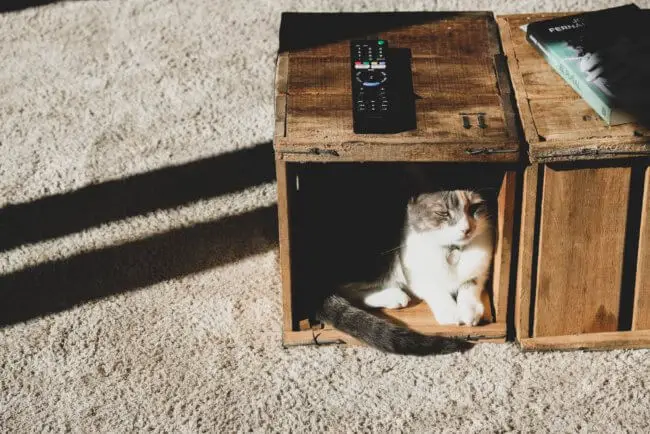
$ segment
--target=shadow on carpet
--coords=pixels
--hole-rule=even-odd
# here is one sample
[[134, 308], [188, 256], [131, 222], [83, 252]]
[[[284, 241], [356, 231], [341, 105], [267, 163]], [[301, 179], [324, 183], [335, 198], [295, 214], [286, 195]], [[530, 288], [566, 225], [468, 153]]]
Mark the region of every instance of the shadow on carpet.
[[[49, 262], [0, 276], [0, 326], [7, 325], [67, 309], [82, 303], [133, 290], [171, 279], [188, 275], [275, 249], [277, 245], [277, 209], [274, 205], [145, 238], [140, 240], [76, 255], [69, 258]], [[273, 150], [271, 142], [257, 146], [177, 166], [165, 168], [119, 180], [86, 187], [76, 191], [5, 208], [0, 211], [0, 225], [3, 229], [0, 241], [0, 251], [21, 245], [77, 232], [101, 224], [222, 195], [275, 180]]]

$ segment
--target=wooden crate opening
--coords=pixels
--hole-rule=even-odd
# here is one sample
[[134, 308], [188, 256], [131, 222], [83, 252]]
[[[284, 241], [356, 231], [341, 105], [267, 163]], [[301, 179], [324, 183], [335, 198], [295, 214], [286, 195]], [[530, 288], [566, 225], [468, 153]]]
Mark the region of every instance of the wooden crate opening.
[[413, 188], [412, 179], [405, 175], [407, 169], [417, 166], [429, 179], [432, 189], [479, 188], [488, 202], [495, 233], [495, 250], [491, 276], [484, 293], [485, 314], [483, 322], [476, 327], [458, 326], [442, 326], [437, 324], [428, 306], [423, 302], [414, 301], [404, 309], [381, 309], [372, 312], [391, 321], [426, 334], [459, 335], [494, 341], [504, 341], [506, 334], [506, 315], [510, 278], [511, 250], [516, 176], [512, 165], [440, 163], [297, 163], [287, 165], [287, 181], [290, 201], [291, 275], [290, 294], [285, 294], [284, 306], [291, 318], [290, 322], [285, 321], [284, 344], [340, 341], [354, 342], [349, 336], [317, 322], [314, 317], [314, 310], [324, 294], [330, 292], [339, 282], [372, 281], [390, 263], [392, 251], [399, 248], [406, 203]]

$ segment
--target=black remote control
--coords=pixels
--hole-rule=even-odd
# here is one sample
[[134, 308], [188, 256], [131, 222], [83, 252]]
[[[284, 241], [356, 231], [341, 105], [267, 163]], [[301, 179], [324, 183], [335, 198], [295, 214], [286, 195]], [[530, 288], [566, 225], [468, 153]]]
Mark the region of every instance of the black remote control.
[[[404, 104], [404, 98], [410, 90], [412, 96], [412, 87], [410, 73], [410, 59], [406, 60], [407, 65], [399, 65], [403, 63], [401, 56], [393, 56], [392, 53], [401, 54], [398, 50], [389, 50], [387, 41], [382, 39], [376, 40], [354, 40], [350, 42], [352, 81], [353, 111], [353, 124], [355, 133], [388, 133], [401, 131], [405, 129], [404, 121], [405, 109], [410, 109], [409, 104]], [[411, 121], [406, 129], [414, 128], [414, 107]], [[408, 71], [406, 76], [405, 71], [401, 71], [405, 66]], [[394, 65], [396, 59], [398, 65]]]

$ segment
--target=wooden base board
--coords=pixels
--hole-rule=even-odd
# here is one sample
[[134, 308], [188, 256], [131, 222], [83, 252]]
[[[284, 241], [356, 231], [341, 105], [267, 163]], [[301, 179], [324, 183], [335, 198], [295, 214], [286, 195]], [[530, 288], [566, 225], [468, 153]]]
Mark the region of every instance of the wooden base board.
[[[283, 345], [287, 346], [306, 345], [323, 345], [334, 344], [365, 345], [364, 343], [341, 331], [328, 327], [320, 329], [297, 331], [285, 331], [283, 334]], [[505, 343], [505, 324], [495, 323], [477, 327], [450, 326], [445, 329], [441, 327], [440, 332], [431, 334], [449, 336], [468, 337], [472, 340], [479, 342], [500, 343]], [[481, 329], [481, 332], [472, 331], [474, 329]]]
[[[429, 335], [437, 335], [467, 337], [473, 340], [494, 342], [496, 340], [504, 343], [506, 334], [506, 322], [491, 322], [493, 315], [488, 294], [484, 292], [482, 297], [485, 310], [483, 318], [483, 324], [473, 327], [441, 325], [436, 322], [430, 309], [426, 303], [421, 301], [416, 301], [405, 308], [399, 309], [383, 309], [373, 312], [377, 315], [395, 324]], [[285, 330], [283, 337], [283, 344], [288, 345], [317, 344], [344, 343], [358, 345], [363, 344], [349, 335], [326, 325], [324, 328], [305, 329], [299, 331]]]
[[[421, 302], [407, 308], [396, 310], [383, 310], [376, 313], [390, 321], [410, 328], [424, 334], [465, 337], [482, 342], [505, 342], [506, 332], [506, 324], [497, 322], [489, 323], [473, 327], [459, 326], [445, 326], [437, 324], [425, 303]], [[349, 335], [327, 325], [323, 328], [308, 329], [299, 331], [285, 330], [283, 334], [283, 344], [288, 346], [295, 345], [344, 343], [354, 345], [363, 345], [363, 343]]]
[[650, 348], [650, 330], [642, 330], [640, 331], [630, 331], [614, 332], [592, 333], [576, 335], [556, 336], [520, 339], [521, 348], [525, 351], [566, 350], [601, 350]]

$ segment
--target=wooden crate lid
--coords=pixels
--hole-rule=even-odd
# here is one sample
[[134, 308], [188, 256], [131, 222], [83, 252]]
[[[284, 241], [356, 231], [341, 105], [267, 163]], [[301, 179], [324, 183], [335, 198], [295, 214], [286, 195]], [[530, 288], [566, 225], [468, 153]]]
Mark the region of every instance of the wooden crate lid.
[[[507, 67], [498, 38], [498, 30], [492, 13], [362, 13], [327, 14], [283, 13], [276, 76], [276, 120], [275, 147], [277, 157], [288, 161], [464, 161], [515, 162], [519, 160], [519, 135]], [[391, 48], [407, 48], [411, 50], [413, 79], [416, 102], [417, 129], [394, 134], [354, 134], [352, 124], [352, 101], [350, 85], [349, 39], [379, 37], [387, 40]], [[487, 128], [479, 128], [475, 113], [485, 113]], [[470, 113], [471, 129], [463, 128], [462, 113]]]
[[529, 146], [528, 150], [530, 161], [536, 163], [559, 161], [607, 159], [650, 155], [650, 130], [638, 124], [627, 124], [608, 127], [593, 109], [561, 78], [535, 49], [526, 41], [525, 32], [519, 27], [527, 23], [568, 14], [564, 14], [533, 14], [500, 16], [497, 19], [503, 47], [506, 56], [526, 141]]

